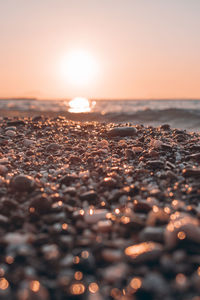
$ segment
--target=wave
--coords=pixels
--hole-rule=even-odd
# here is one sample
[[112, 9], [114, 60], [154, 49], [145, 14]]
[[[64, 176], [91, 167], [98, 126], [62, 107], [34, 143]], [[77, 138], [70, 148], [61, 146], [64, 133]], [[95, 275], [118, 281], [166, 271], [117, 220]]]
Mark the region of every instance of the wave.
[[173, 128], [177, 128], [186, 129], [192, 131], [200, 131], [200, 110], [183, 109], [175, 108], [170, 108], [166, 109], [157, 109], [159, 110], [151, 109], [142, 110], [131, 112], [113, 112], [103, 113], [99, 112], [77, 113], [73, 113], [66, 111], [61, 110], [56, 112], [54, 111], [28, 110], [24, 111], [20, 110], [1, 110], [3, 116], [31, 116], [42, 115], [51, 117], [64, 116], [69, 120], [80, 121], [96, 121], [101, 122], [122, 123], [143, 124], [143, 125], [158, 126], [162, 124], [169, 124]]

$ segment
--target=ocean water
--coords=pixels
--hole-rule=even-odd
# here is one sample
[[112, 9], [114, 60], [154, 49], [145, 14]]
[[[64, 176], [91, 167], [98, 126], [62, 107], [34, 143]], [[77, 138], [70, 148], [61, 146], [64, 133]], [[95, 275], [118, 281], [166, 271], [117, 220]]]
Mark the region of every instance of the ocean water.
[[0, 99], [0, 111], [9, 111], [28, 112], [39, 113], [50, 112], [66, 114], [66, 116], [72, 119], [106, 121], [119, 123], [120, 122], [132, 122], [136, 124], [152, 125], [156, 126], [165, 123], [167, 123], [174, 127], [185, 129], [192, 131], [200, 131], [200, 100], [95, 100], [79, 99], [79, 101], [75, 101], [75, 105], [66, 100], [46, 100], [24, 99]]

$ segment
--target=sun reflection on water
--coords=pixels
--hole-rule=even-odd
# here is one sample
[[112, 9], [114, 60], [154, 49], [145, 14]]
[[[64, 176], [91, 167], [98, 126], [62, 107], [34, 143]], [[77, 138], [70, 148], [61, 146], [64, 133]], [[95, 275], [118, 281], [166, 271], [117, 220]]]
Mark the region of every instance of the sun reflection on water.
[[82, 113], [91, 112], [92, 108], [95, 106], [96, 102], [94, 101], [90, 102], [87, 98], [81, 97], [75, 97], [68, 103], [69, 107], [68, 111], [74, 113]]

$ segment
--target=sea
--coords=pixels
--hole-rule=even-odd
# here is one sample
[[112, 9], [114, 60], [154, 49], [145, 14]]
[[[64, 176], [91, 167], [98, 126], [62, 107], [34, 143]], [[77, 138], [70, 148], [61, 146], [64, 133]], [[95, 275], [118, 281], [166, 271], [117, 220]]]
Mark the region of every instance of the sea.
[[134, 124], [142, 124], [152, 126], [158, 126], [162, 124], [168, 124], [175, 128], [185, 129], [191, 131], [200, 131], [200, 99], [198, 100], [187, 99], [181, 100], [174, 99], [166, 100], [116, 100], [89, 100], [81, 97], [77, 97], [69, 100], [48, 100], [26, 99], [0, 99], [0, 112], [2, 116], [11, 111], [17, 115], [23, 115], [27, 113], [32, 114], [45, 114], [64, 115], [70, 119], [75, 120], [108, 122], [119, 123], [126, 123], [130, 122]]

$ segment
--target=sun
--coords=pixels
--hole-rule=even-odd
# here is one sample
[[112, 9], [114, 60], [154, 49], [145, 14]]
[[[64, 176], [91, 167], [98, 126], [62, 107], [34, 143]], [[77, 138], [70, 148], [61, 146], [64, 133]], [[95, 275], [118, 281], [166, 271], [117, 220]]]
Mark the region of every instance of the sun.
[[94, 80], [98, 72], [98, 66], [97, 59], [90, 53], [84, 50], [75, 50], [68, 53], [68, 54], [63, 60], [61, 66], [62, 75], [68, 82], [69, 83], [76, 86], [85, 86], [92, 83]]

